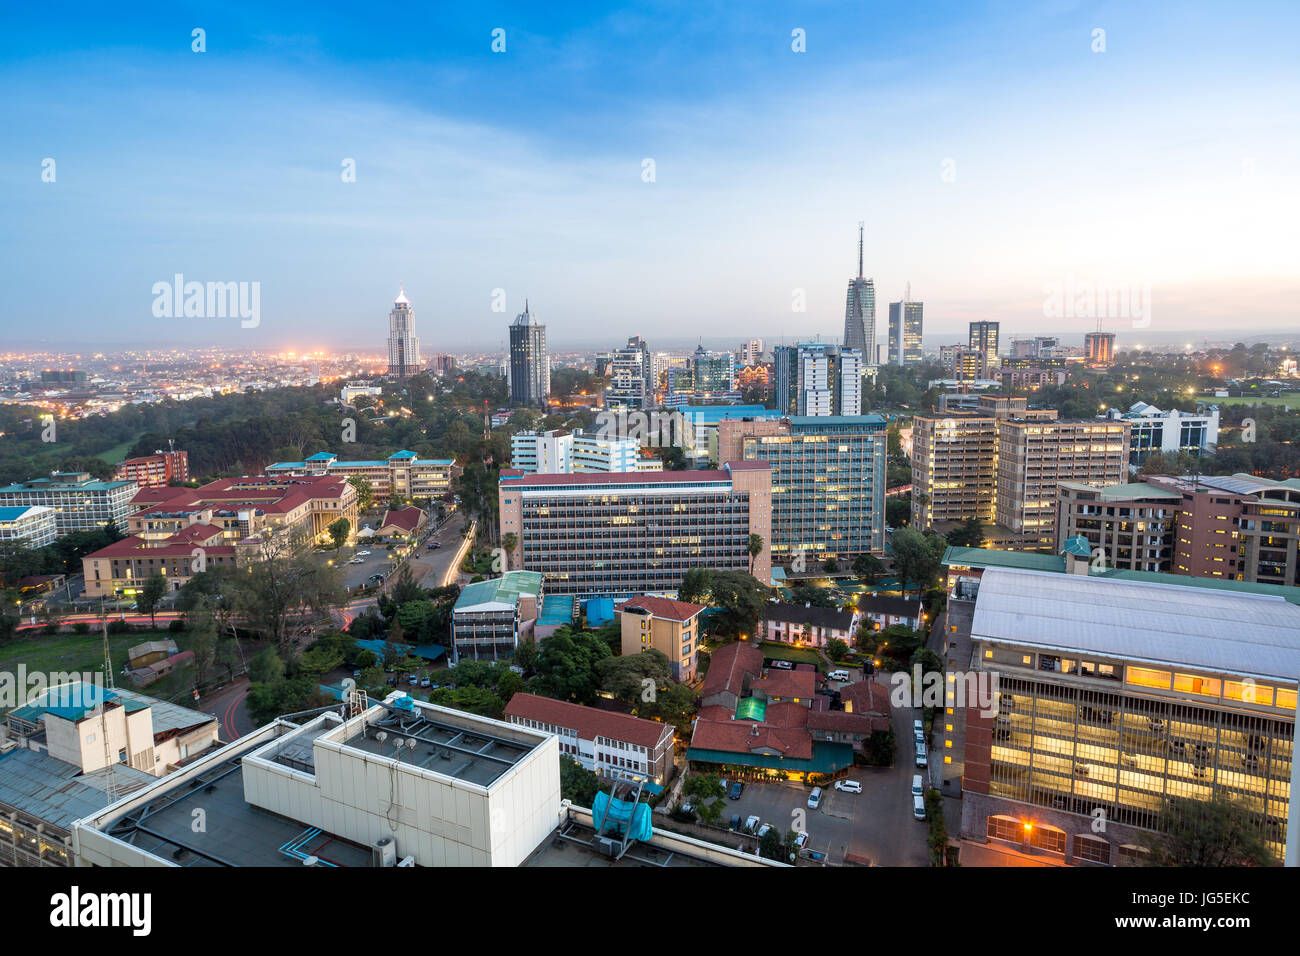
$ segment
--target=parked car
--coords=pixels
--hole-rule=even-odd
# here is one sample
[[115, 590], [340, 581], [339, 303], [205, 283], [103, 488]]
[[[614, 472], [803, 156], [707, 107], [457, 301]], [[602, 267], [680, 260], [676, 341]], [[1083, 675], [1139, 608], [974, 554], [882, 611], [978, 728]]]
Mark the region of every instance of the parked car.
[[922, 719], [914, 719], [914, 736], [923, 737], [924, 735], [924, 727]]
[[354, 669], [352, 672], [352, 677], [355, 679], [359, 679], [361, 676], [361, 669]]
[[915, 796], [923, 796], [923, 775], [919, 774], [915, 774], [913, 777], [911, 793]]
[[766, 835], [766, 833], [772, 830], [774, 826], [764, 823], [757, 832], [757, 835], [760, 840]]
[[917, 795], [913, 795], [913, 814], [915, 819], [924, 821], [926, 818], [926, 808], [923, 796]]
[[920, 768], [926, 768], [928, 765], [926, 745], [919, 741], [916, 748], [915, 765]]
[[850, 673], [846, 670], [842, 669], [838, 669], [828, 673], [828, 679], [842, 682], [849, 681], [851, 678]]
[[853, 780], [837, 780], [834, 785], [834, 789], [849, 793], [861, 793], [862, 789], [860, 782]]
[[794, 666], [793, 663], [787, 660], [774, 660], [771, 666], [779, 669], [792, 670]]
[[421, 678], [419, 686], [422, 688], [427, 688], [431, 687], [431, 680], [427, 677]]
[[733, 814], [730, 819], [729, 829], [733, 831], [738, 831], [741, 826], [741, 816], [738, 814]]
[[365, 557], [370, 555], [372, 553], [368, 550], [363, 550], [356, 552], [356, 557]]
[[795, 842], [795, 846], [797, 850], [803, 849], [808, 839], [808, 834], [804, 831], [798, 831]]
[[810, 794], [808, 798], [807, 805], [809, 809], [818, 809], [823, 792], [821, 787], [815, 787]]
[[757, 815], [751, 815], [746, 818], [745, 825], [745, 829], [751, 833], [755, 832], [761, 822], [761, 818]]
[[413, 685], [418, 684], [419, 680], [419, 675], [415, 674], [409, 674], [407, 678], [407, 683]]
[[729, 796], [731, 800], [739, 800], [744, 790], [744, 783], [741, 781], [737, 781], [732, 785]]
[[688, 813], [692, 812], [696, 809], [693, 802], [690, 798], [681, 805], [681, 810]]
[[441, 547], [441, 541], [430, 541], [427, 545], [427, 550], [432, 550], [437, 549]]

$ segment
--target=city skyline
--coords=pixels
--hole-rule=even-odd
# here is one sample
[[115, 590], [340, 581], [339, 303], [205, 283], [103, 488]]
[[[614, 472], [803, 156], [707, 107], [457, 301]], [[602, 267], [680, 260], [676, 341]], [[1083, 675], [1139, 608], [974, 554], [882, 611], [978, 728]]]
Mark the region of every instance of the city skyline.
[[[1277, 125], [1268, 102], [1297, 86], [1286, 45], [1296, 11], [1268, 3], [1223, 23], [1203, 4], [1137, 12], [1036, 6], [1011, 18], [951, 5], [944, 14], [753, 9], [741, 17], [683, 7], [610, 9], [580, 18], [507, 7], [484, 13], [410, 13], [401, 30], [422, 43], [395, 46], [393, 25], [304, 7], [259, 13], [256, 28], [234, 12], [183, 22], [132, 11], [111, 19], [87, 6], [75, 37], [21, 10], [0, 45], [10, 97], [0, 111], [10, 136], [0, 155], [8, 222], [0, 311], [16, 347], [75, 341], [284, 348], [365, 346], [374, 341], [375, 308], [400, 280], [421, 310], [421, 339], [431, 354], [498, 345], [524, 297], [543, 303], [555, 346], [642, 335], [649, 341], [683, 339], [702, 326], [717, 336], [793, 341], [837, 334], [855, 223], [866, 220], [865, 270], [882, 302], [897, 301], [908, 282], [926, 308], [927, 339], [938, 341], [982, 318], [1002, 323], [1004, 335], [1093, 331], [1092, 315], [1048, 315], [1051, 287], [1074, 284], [1144, 293], [1145, 314], [1110, 317], [1103, 328], [1152, 340], [1282, 334], [1295, 328], [1296, 278], [1284, 229], [1300, 207], [1284, 176], [1300, 152], [1297, 133]], [[258, 283], [261, 313], [255, 326], [218, 317], [179, 321], [153, 314], [154, 286], [179, 275], [205, 282]], [[204, 52], [192, 51], [191, 30], [204, 30]], [[496, 28], [504, 30], [505, 51], [491, 52]]]

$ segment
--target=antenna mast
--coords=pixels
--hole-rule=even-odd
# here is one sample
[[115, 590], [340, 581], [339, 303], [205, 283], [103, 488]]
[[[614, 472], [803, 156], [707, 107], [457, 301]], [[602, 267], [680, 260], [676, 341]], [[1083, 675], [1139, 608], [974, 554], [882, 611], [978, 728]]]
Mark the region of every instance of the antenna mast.
[[864, 278], [864, 221], [859, 221], [859, 269], [858, 278]]

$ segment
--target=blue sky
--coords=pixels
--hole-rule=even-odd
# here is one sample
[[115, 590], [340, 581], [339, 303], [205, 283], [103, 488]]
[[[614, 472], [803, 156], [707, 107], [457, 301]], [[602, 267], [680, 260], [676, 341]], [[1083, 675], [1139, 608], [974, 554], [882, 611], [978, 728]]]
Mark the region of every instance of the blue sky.
[[[425, 352], [495, 346], [527, 296], [557, 345], [646, 337], [651, 342], [840, 335], [846, 282], [856, 271], [856, 222], [866, 221], [867, 273], [876, 280], [879, 325], [907, 282], [926, 305], [927, 345], [950, 340], [973, 318], [1001, 319], [1005, 333], [1083, 334], [1094, 322], [1043, 315], [1050, 282], [1151, 290], [1151, 323], [1138, 332], [1126, 316], [1106, 320], [1124, 342], [1297, 330], [1300, 147], [1295, 4], [959, 4], [692, 3], [650, 5], [372, 4], [50, 4], [8, 9], [0, 38], [0, 324], [12, 345], [213, 344], [297, 348], [381, 346], [399, 280], [413, 303]], [[261, 322], [247, 330], [236, 320], [154, 318], [152, 286], [179, 273], [188, 280], [260, 282]], [[206, 30], [206, 53], [191, 52], [193, 28]], [[506, 52], [491, 52], [493, 29], [505, 29]], [[491, 311], [494, 290], [505, 289], [506, 314]], [[793, 29], [805, 31], [806, 53], [791, 51]], [[356, 182], [342, 182], [343, 160], [356, 160]], [[42, 182], [43, 159], [55, 160], [55, 182]], [[1105, 53], [1092, 52], [1096, 28], [1105, 30]], [[643, 160], [655, 161], [655, 181], [643, 182]]]

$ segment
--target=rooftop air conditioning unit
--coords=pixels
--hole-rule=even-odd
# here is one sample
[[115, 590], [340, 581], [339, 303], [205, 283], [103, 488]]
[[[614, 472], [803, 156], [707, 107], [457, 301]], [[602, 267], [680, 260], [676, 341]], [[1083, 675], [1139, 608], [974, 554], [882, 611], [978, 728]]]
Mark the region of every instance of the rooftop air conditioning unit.
[[372, 845], [372, 867], [395, 867], [397, 863], [397, 852], [394, 837], [388, 836], [380, 839]]

